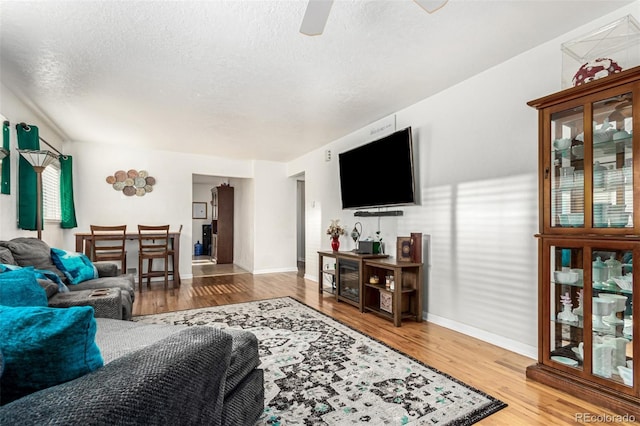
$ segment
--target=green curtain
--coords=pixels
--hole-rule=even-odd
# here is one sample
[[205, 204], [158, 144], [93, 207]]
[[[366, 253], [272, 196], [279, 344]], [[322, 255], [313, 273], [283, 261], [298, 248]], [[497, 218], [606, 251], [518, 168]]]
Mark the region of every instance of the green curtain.
[[72, 156], [60, 156], [59, 160], [60, 164], [60, 188], [61, 210], [61, 228], [66, 229], [77, 227], [77, 222], [75, 212], [73, 188], [72, 167]]
[[[29, 230], [36, 230], [37, 210], [37, 203], [36, 199], [37, 187], [37, 179], [36, 174], [32, 166], [20, 155], [18, 167], [18, 228]], [[16, 127], [19, 149], [26, 149], [39, 150], [39, 145], [38, 128], [30, 124], [29, 131], [25, 130], [18, 124]]]
[[[5, 194], [10, 194], [10, 157], [8, 156], [3, 159], [1, 163], [0, 189], [0, 193]], [[3, 121], [3, 148], [9, 150], [10, 150], [10, 129], [8, 121]]]

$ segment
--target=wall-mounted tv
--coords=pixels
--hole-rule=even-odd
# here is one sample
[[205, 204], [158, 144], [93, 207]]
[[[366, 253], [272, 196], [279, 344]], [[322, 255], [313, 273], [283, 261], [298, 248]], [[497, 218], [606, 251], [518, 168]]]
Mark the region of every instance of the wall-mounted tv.
[[413, 148], [411, 126], [377, 140], [339, 154], [340, 188], [343, 209], [353, 209], [417, 204], [415, 193], [415, 181], [413, 159]]

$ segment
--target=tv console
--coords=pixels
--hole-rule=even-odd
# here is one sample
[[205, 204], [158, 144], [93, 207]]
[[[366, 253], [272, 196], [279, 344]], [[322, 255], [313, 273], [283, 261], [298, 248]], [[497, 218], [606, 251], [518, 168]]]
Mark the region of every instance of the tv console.
[[[422, 263], [408, 262], [399, 262], [385, 254], [360, 254], [350, 251], [318, 251], [319, 259], [318, 279], [319, 293], [327, 292], [333, 294], [337, 301], [345, 302], [358, 308], [360, 312], [370, 312], [392, 321], [396, 327], [400, 327], [403, 319], [413, 319], [418, 322], [422, 321]], [[385, 284], [386, 275], [393, 275], [395, 283], [394, 289], [387, 288]], [[375, 275], [379, 278], [377, 283], [371, 278]]]

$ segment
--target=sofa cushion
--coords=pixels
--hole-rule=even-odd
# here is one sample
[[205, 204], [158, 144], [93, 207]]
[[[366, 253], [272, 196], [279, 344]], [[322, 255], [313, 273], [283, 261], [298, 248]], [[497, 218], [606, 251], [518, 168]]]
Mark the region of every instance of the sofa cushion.
[[102, 366], [103, 362], [99, 349], [95, 342], [96, 324], [93, 313], [93, 308], [84, 306], [61, 309], [44, 307], [12, 307], [0, 306], [0, 333], [3, 337], [0, 344], [5, 363], [4, 371], [0, 380], [1, 386], [0, 403], [3, 405], [30, 393], [75, 379]]
[[51, 258], [51, 250], [47, 243], [36, 238], [21, 237], [13, 239], [9, 241], [0, 241], [0, 247], [8, 248], [11, 252], [16, 264], [24, 267], [28, 266], [32, 266], [36, 269], [48, 270], [54, 272], [64, 281], [67, 277], [56, 267]]
[[33, 268], [23, 268], [15, 270], [0, 273], [0, 305], [16, 307], [21, 306], [47, 306], [47, 296], [45, 291], [38, 283]]
[[156, 342], [187, 328], [187, 326], [162, 324], [148, 324], [130, 321], [122, 321], [105, 318], [96, 318], [97, 327], [96, 342], [101, 351], [105, 364], [137, 350], [144, 348]]
[[63, 272], [70, 284], [78, 284], [82, 282], [98, 278], [98, 271], [86, 255], [79, 253], [64, 250], [56, 248], [51, 248], [51, 257], [57, 268]]
[[131, 275], [123, 275], [115, 277], [106, 277], [85, 281], [77, 285], [68, 286], [71, 291], [100, 289], [105, 288], [113, 288], [117, 287], [121, 289], [122, 292], [127, 292], [132, 302], [135, 300], [135, 296], [133, 276]]
[[17, 264], [11, 253], [11, 252], [8, 248], [4, 247], [0, 247], [0, 264], [16, 265]]

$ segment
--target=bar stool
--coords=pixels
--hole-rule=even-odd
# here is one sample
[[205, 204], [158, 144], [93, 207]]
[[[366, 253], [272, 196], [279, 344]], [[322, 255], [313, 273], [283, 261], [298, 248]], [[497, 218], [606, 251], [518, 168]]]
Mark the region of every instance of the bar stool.
[[[169, 269], [168, 265], [169, 247], [169, 225], [152, 226], [150, 225], [138, 225], [139, 248], [138, 259], [138, 269], [139, 291], [142, 291], [142, 282], [143, 278], [147, 278], [147, 287], [150, 288], [150, 281], [151, 277], [163, 276], [165, 289], [168, 287], [168, 281]], [[163, 259], [164, 270], [153, 271], [153, 259]], [[143, 272], [143, 261], [147, 259], [147, 271]]]
[[179, 287], [181, 284], [179, 276], [179, 271], [177, 271], [178, 273], [176, 274], [174, 259], [175, 253], [174, 247], [175, 245], [175, 239], [179, 239], [180, 238], [183, 225], [180, 225], [178, 232], [178, 235], [174, 237], [174, 242], [173, 240], [172, 244], [169, 249], [169, 255], [171, 258], [171, 264], [174, 265], [172, 270], [169, 271], [169, 275], [171, 275], [174, 282], [174, 286], [177, 284]]
[[127, 271], [126, 257], [127, 253], [125, 249], [126, 231], [127, 225], [110, 226], [90, 225], [91, 233], [91, 259], [93, 262], [104, 261], [119, 261], [121, 264], [121, 273], [126, 275]]

